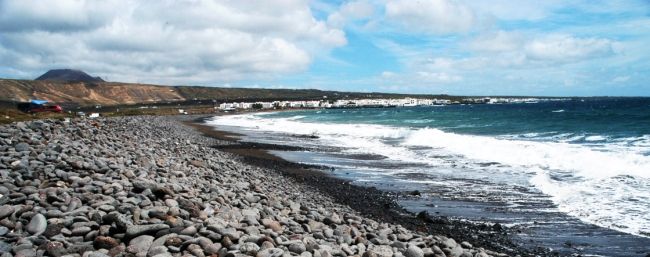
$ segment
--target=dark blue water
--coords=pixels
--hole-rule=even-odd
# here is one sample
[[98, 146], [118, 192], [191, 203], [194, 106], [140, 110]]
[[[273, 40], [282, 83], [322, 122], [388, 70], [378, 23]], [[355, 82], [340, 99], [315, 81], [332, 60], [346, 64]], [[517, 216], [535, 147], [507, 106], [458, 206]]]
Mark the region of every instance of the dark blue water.
[[650, 251], [650, 141], [650, 98], [607, 98], [544, 102], [525, 104], [480, 105], [461, 105], [380, 109], [330, 109], [216, 117], [212, 124], [246, 133], [249, 140], [306, 146], [316, 149], [309, 152], [275, 152], [288, 160], [335, 167], [334, 174], [348, 178], [359, 184], [395, 191], [421, 190], [425, 194], [417, 199], [404, 199], [403, 204], [415, 211], [426, 210], [432, 213], [477, 221], [505, 223], [522, 231], [520, 237], [529, 244], [550, 247], [564, 253], [582, 253], [609, 256], [642, 256]]
[[[613, 98], [611, 99], [594, 99], [563, 101], [551, 101], [532, 104], [472, 105], [454, 105], [438, 107], [425, 107], [382, 109], [331, 109], [299, 112], [306, 117], [299, 120], [307, 122], [352, 124], [360, 123], [417, 128], [431, 127], [436, 128], [449, 132], [478, 135], [523, 135], [533, 133], [544, 133], [548, 136], [569, 133], [573, 135], [605, 135], [612, 138], [620, 138], [641, 137], [645, 135], [650, 135], [650, 98]], [[297, 112], [279, 112], [264, 116], [270, 118], [287, 118], [296, 116]]]

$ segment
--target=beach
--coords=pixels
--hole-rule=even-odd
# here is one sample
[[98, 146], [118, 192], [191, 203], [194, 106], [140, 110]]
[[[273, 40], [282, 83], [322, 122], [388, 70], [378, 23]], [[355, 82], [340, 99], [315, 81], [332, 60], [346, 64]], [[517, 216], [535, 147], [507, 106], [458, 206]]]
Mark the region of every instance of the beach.
[[2, 154], [0, 165], [0, 252], [5, 256], [250, 256], [262, 257], [299, 256], [309, 257], [346, 256], [385, 257], [464, 256], [488, 256], [529, 255], [508, 242], [506, 229], [499, 226], [485, 226], [433, 218], [425, 213], [407, 213], [396, 204], [393, 196], [375, 189], [359, 187], [318, 171], [318, 167], [289, 163], [266, 153], [265, 149], [279, 147], [233, 142], [233, 137], [200, 125], [201, 117], [181, 116], [136, 116], [92, 119], [46, 120], [13, 123], [0, 127], [0, 147]]

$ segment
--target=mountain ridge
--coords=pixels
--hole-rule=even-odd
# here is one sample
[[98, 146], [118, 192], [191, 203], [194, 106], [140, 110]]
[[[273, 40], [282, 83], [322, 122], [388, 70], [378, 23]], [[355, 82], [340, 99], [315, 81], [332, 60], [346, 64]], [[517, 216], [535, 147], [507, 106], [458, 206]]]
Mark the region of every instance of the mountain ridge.
[[90, 76], [90, 75], [83, 71], [74, 69], [52, 69], [43, 74], [34, 80], [43, 81], [52, 81], [73, 82], [106, 82], [102, 78]]

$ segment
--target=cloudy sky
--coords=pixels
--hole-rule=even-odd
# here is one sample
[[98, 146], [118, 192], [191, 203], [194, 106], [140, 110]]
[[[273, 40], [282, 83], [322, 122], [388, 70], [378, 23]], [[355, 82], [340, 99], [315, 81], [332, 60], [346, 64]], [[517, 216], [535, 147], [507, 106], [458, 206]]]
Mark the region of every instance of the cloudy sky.
[[76, 68], [112, 81], [152, 83], [171, 85], [198, 85], [240, 87], [298, 88], [358, 91], [371, 91], [473, 95], [650, 95], [650, 1], [646, 0], [542, 0], [361, 0], [355, 1], [287, 0], [0, 0], [0, 77], [31, 79], [52, 68]]

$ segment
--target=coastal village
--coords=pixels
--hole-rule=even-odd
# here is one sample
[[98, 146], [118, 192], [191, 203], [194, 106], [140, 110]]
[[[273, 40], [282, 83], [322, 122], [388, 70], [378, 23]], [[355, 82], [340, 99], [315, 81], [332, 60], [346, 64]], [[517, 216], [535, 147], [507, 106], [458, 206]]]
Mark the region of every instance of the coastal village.
[[454, 101], [447, 99], [439, 99], [435, 98], [429, 99], [423, 98], [380, 99], [329, 100], [327, 100], [325, 96], [323, 100], [293, 101], [250, 102], [226, 102], [218, 105], [218, 109], [225, 111], [241, 109], [243, 110], [250, 109], [306, 108], [328, 108], [332, 109], [343, 108], [381, 108], [404, 107], [429, 106], [440, 106], [458, 104], [495, 104], [518, 103], [535, 103], [541, 101], [551, 101], [564, 100], [566, 99], [554, 98], [511, 98], [501, 97], [493, 98], [489, 97], [471, 98], [465, 98], [459, 101]]

